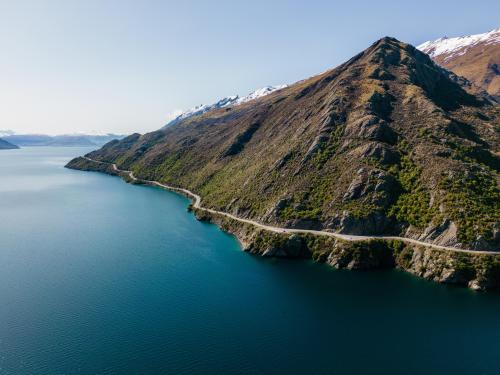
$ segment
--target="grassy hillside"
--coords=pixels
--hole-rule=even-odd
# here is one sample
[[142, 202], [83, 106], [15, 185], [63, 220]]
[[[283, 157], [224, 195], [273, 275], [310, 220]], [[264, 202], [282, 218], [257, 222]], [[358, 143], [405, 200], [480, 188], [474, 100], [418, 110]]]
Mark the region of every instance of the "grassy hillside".
[[[184, 120], [171, 127], [144, 135], [134, 134], [120, 141], [113, 141], [88, 156], [98, 160], [117, 163], [122, 169], [132, 169], [137, 176], [187, 188], [202, 195], [204, 205], [261, 221], [290, 227], [321, 228], [354, 234], [372, 234], [393, 233], [446, 245], [483, 249], [500, 249], [500, 192], [499, 187], [500, 153], [500, 109], [487, 101], [466, 92], [457, 78], [410, 45], [385, 37], [337, 68], [245, 104], [213, 111]], [[78, 168], [82, 159], [75, 159], [68, 166]]]

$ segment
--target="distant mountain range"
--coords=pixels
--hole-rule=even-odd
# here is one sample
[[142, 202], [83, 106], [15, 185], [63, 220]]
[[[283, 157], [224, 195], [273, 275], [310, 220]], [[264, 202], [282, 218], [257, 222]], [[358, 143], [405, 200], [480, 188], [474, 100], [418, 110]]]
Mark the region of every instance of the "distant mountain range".
[[475, 85], [483, 89], [496, 98], [500, 100], [500, 27], [489, 32], [485, 33], [453, 38], [443, 37], [434, 41], [428, 41], [418, 46], [417, 48], [430, 55], [433, 60], [442, 66], [458, 75], [466, 78]]
[[0, 150], [11, 149], [16, 149], [20, 148], [18, 146], [11, 143], [0, 138]]
[[164, 126], [168, 127], [177, 123], [183, 120], [193, 116], [202, 114], [215, 109], [219, 109], [242, 104], [250, 101], [255, 99], [263, 97], [275, 91], [285, 88], [288, 85], [280, 85], [278, 86], [267, 86], [256, 90], [245, 96], [241, 97], [237, 95], [233, 96], [226, 97], [212, 104], [204, 105], [200, 105], [192, 108], [183, 112]]
[[12, 144], [23, 147], [36, 146], [58, 146], [62, 147], [79, 146], [101, 146], [110, 141], [116, 139], [121, 139], [125, 136], [116, 134], [96, 135], [75, 134], [65, 135], [58, 135], [54, 136], [39, 134], [15, 134], [11, 131], [2, 131], [2, 134], [5, 134], [2, 139]]

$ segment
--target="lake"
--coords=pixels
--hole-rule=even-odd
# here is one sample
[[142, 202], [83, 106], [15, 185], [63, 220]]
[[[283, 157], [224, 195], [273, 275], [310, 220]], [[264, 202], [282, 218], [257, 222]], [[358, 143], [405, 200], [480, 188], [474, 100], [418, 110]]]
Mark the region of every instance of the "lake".
[[73, 157], [89, 152], [88, 148], [40, 148], [0, 151], [0, 374], [250, 374], [355, 373], [378, 374], [496, 374], [500, 373], [500, 293], [477, 293], [466, 289], [435, 284], [398, 271], [340, 271], [312, 261], [265, 259], [242, 252], [236, 239], [210, 224], [198, 222], [187, 210], [188, 200], [174, 193], [151, 187], [126, 184], [119, 178], [97, 173], [68, 170], [62, 167]]

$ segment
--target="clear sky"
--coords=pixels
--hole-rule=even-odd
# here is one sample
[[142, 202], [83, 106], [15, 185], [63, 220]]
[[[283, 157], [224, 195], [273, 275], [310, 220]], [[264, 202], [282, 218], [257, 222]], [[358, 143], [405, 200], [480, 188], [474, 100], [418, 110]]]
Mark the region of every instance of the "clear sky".
[[499, 26], [500, 5], [498, 1], [425, 0], [413, 1], [353, 1], [285, 1], [257, 0], [237, 1], [61, 0], [0, 0], [0, 129], [11, 129], [19, 133], [40, 133], [57, 134], [79, 132], [108, 132], [123, 133], [152, 131], [162, 126], [172, 112], [234, 94], [246, 94], [261, 86], [293, 82], [318, 73], [335, 66], [367, 47], [378, 38], [388, 35], [413, 44], [447, 35], [454, 36], [485, 32]]

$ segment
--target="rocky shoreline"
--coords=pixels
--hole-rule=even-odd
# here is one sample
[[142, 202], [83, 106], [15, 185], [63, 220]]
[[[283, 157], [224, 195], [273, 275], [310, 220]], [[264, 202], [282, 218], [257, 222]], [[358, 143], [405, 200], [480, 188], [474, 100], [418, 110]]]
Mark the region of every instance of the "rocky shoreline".
[[[385, 240], [377, 239], [353, 242], [329, 237], [322, 237], [309, 234], [293, 234], [275, 233], [216, 214], [195, 208], [191, 204], [188, 209], [193, 212], [198, 220], [216, 224], [223, 230], [234, 235], [239, 241], [243, 250], [255, 255], [270, 257], [297, 258], [308, 258], [318, 262], [325, 263], [338, 269], [361, 270], [368, 270], [388, 268], [397, 268], [431, 281], [468, 287], [474, 290], [482, 291], [500, 288], [500, 256], [496, 254], [485, 254], [463, 253], [437, 249], [406, 243], [396, 240]], [[88, 171], [95, 171], [120, 176], [130, 183], [129, 174], [116, 172], [110, 165], [95, 163], [82, 158], [77, 158], [68, 163], [67, 168]]]
[[241, 244], [244, 251], [257, 255], [272, 257], [303, 258], [310, 258], [318, 262], [326, 263], [338, 269], [361, 270], [367, 270], [389, 268], [396, 268], [435, 282], [465, 286], [474, 290], [482, 291], [495, 289], [500, 287], [500, 257], [496, 254], [474, 254], [454, 252], [427, 248], [423, 246], [407, 244], [401, 241], [373, 240], [358, 242], [351, 242], [338, 239], [309, 235], [272, 233], [222, 216], [191, 208], [198, 220], [214, 223], [224, 230], [236, 236]]

